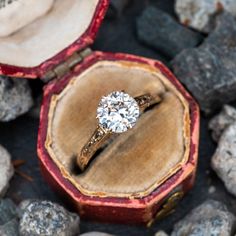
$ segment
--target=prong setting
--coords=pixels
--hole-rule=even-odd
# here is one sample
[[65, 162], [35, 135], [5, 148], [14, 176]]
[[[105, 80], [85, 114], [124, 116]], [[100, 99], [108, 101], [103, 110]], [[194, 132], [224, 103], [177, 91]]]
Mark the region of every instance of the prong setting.
[[118, 133], [122, 133], [134, 127], [140, 114], [139, 106], [135, 99], [126, 93], [122, 91], [115, 91], [104, 97], [104, 95], [101, 100], [97, 109], [97, 118], [99, 122], [100, 125], [105, 129], [111, 131], [109, 132]]

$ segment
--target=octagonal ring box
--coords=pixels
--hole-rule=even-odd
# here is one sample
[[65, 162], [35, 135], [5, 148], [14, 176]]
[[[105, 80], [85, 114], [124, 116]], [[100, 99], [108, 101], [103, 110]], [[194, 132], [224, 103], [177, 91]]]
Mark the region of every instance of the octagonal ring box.
[[[40, 78], [45, 82], [43, 103], [41, 108], [40, 123], [38, 138], [38, 155], [43, 174], [46, 179], [61, 196], [77, 210], [82, 218], [96, 221], [150, 225], [155, 219], [159, 219], [171, 213], [178, 202], [193, 185], [197, 163], [198, 151], [199, 121], [199, 109], [196, 103], [174, 76], [161, 62], [136, 56], [117, 53], [107, 53], [89, 50], [108, 7], [108, 0], [55, 0], [51, 9], [45, 14], [7, 37], [0, 38], [0, 73], [8, 76], [34, 79]], [[75, 160], [76, 155], [86, 142], [97, 126], [96, 115], [96, 109], [101, 97], [115, 90], [124, 90], [134, 97], [145, 93], [158, 94], [162, 96], [162, 102], [142, 114], [134, 129], [113, 138], [97, 155], [85, 172], [80, 173], [76, 167]]]

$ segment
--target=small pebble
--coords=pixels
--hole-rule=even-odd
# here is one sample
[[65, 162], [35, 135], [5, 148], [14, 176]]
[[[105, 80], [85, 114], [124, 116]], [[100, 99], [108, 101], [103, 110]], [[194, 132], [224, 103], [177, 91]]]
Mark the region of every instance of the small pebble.
[[213, 186], [210, 186], [208, 190], [209, 195], [210, 194], [214, 194], [216, 190], [217, 189]]
[[209, 129], [212, 130], [212, 137], [214, 141], [218, 142], [222, 134], [227, 127], [233, 123], [236, 122], [236, 109], [233, 107], [225, 104], [221, 112], [210, 120], [209, 125]]
[[236, 19], [230, 14], [225, 13], [217, 17], [217, 25], [215, 29], [204, 42], [201, 46], [195, 49], [186, 49], [181, 53], [172, 61], [172, 65], [174, 72], [179, 80], [183, 83], [199, 102], [201, 110], [208, 114], [220, 108], [227, 103], [236, 100], [236, 40], [235, 42], [236, 34]]
[[226, 207], [223, 203], [211, 200], [207, 200], [202, 204], [194, 209], [183, 219], [174, 225], [174, 229], [171, 236], [208, 236], [212, 235], [223, 236], [231, 236], [236, 225], [236, 219], [234, 215], [228, 211]]
[[198, 45], [202, 42], [203, 37], [198, 33], [191, 30], [181, 25], [174, 20], [171, 16], [164, 12], [152, 6], [148, 6], [143, 12], [141, 16], [137, 19], [137, 31], [138, 37], [141, 41], [150, 46], [163, 53], [171, 58], [175, 56], [183, 50], [187, 48], [192, 48]]
[[28, 205], [23, 203], [21, 205], [24, 212], [21, 217], [20, 222], [19, 231], [21, 236], [38, 236], [42, 235], [49, 236], [73, 236], [79, 234], [79, 226], [80, 220], [78, 215], [73, 213], [68, 212], [68, 211], [58, 204], [47, 201], [27, 201]]
[[236, 122], [232, 124], [223, 132], [223, 133], [218, 143], [218, 146], [212, 158], [211, 163], [212, 168], [213, 168], [221, 180], [224, 182], [225, 186], [229, 192], [235, 196], [236, 196]]
[[31, 95], [31, 91], [27, 80], [25, 79], [20, 78], [12, 79], [2, 76], [0, 76], [0, 121], [4, 122], [13, 120], [19, 116], [29, 111], [33, 104], [33, 100]]
[[12, 177], [14, 173], [14, 169], [11, 162], [11, 157], [7, 150], [3, 147], [0, 144], [0, 198], [2, 198], [5, 194], [9, 186], [9, 182]]
[[236, 16], [236, 1], [234, 0], [176, 0], [175, 9], [176, 12], [179, 18], [182, 23], [188, 25], [197, 30], [207, 33], [211, 31], [214, 23], [214, 19], [216, 15], [224, 10], [229, 11], [232, 15]]
[[168, 234], [167, 234], [163, 231], [159, 231], [154, 235], [157, 236], [168, 236]]

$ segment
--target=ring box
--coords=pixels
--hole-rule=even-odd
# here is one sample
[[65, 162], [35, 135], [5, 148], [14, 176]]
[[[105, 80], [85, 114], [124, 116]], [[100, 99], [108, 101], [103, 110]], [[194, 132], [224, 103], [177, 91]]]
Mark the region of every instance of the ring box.
[[[78, 211], [83, 219], [121, 223], [150, 225], [155, 219], [159, 219], [173, 212], [174, 208], [186, 192], [193, 186], [197, 164], [198, 152], [199, 124], [199, 109], [195, 101], [166, 67], [161, 62], [137, 56], [119, 53], [106, 53], [89, 49], [94, 40], [108, 6], [108, 0], [71, 0], [65, 1], [55, 0], [53, 7], [46, 15], [36, 20], [8, 37], [0, 38], [0, 73], [7, 76], [36, 79], [40, 78], [45, 82], [43, 103], [41, 109], [38, 139], [38, 154], [43, 175], [51, 186]], [[76, 167], [75, 156], [82, 148], [97, 126], [96, 111], [100, 98], [104, 95], [117, 90], [124, 90], [133, 97], [147, 93], [161, 94], [163, 98], [162, 102], [150, 109], [141, 116], [134, 129], [115, 137], [97, 156], [85, 172], [80, 173]]]

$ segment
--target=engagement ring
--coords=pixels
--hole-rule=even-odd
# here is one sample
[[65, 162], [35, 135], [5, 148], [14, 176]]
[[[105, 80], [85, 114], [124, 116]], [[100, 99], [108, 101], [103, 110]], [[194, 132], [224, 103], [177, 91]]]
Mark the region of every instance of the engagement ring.
[[158, 96], [153, 96], [150, 94], [146, 94], [133, 98], [128, 94], [122, 91], [114, 91], [106, 96], [102, 97], [97, 109], [97, 113], [98, 125], [96, 129], [77, 157], [77, 163], [80, 169], [83, 171], [95, 153], [113, 133], [121, 133], [125, 132], [134, 127], [141, 113], [147, 108], [155, 104], [160, 102], [161, 98]]

